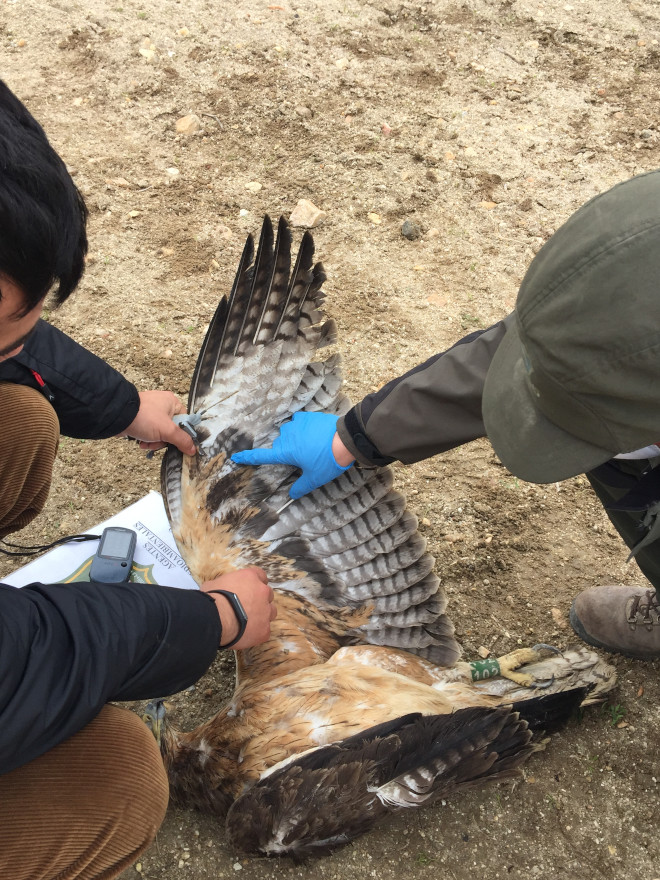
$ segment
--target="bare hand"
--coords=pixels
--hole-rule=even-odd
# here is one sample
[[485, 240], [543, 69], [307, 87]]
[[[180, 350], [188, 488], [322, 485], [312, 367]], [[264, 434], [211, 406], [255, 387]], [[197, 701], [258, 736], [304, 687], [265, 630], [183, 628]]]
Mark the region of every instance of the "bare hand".
[[138, 413], [134, 420], [120, 435], [130, 437], [138, 440], [140, 448], [148, 450], [160, 449], [169, 444], [176, 446], [183, 454], [194, 455], [196, 451], [194, 442], [190, 436], [172, 421], [173, 416], [185, 413], [187, 408], [172, 392], [157, 390], [139, 392], [140, 404]]
[[[228, 573], [201, 585], [201, 590], [207, 592], [220, 589], [235, 593], [238, 597], [248, 617], [248, 623], [242, 638], [231, 648], [238, 650], [251, 647], [266, 642], [270, 635], [270, 627], [278, 612], [274, 603], [274, 591], [268, 584], [267, 576], [264, 570], [254, 565], [234, 572]], [[229, 601], [222, 595], [212, 594], [221, 620], [222, 628], [222, 644], [228, 644], [238, 633], [238, 622]]]

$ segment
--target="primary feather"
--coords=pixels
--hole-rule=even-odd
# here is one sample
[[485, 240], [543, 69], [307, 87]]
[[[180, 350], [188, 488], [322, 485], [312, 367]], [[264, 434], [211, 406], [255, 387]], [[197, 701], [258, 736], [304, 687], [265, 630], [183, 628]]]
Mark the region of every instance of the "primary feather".
[[446, 600], [415, 518], [406, 508], [404, 498], [393, 488], [390, 468], [350, 469], [334, 481], [288, 505], [288, 490], [297, 474], [291, 466], [244, 467], [229, 460], [233, 451], [272, 444], [282, 424], [300, 410], [342, 413], [351, 406], [342, 389], [339, 357], [335, 353], [321, 360], [318, 353], [336, 338], [336, 326], [322, 311], [325, 274], [320, 263], [313, 264], [314, 245], [310, 233], [304, 234], [295, 263], [291, 270], [291, 231], [281, 218], [275, 239], [271, 221], [265, 218], [256, 254], [251, 236], [247, 240], [229, 299], [223, 298], [210, 325], [194, 371], [188, 407], [201, 417], [195, 428], [199, 439], [198, 455], [190, 459], [170, 447], [163, 461], [162, 487], [175, 539], [196, 581], [200, 582], [253, 563], [265, 568], [273, 588], [286, 589], [325, 607], [371, 607], [355, 639], [404, 648], [443, 665], [451, 665], [460, 655], [451, 624], [445, 614]]
[[191, 383], [189, 411], [197, 414], [198, 455], [190, 458], [168, 448], [162, 467], [162, 488], [175, 539], [192, 574], [199, 583], [254, 563], [264, 568], [276, 593], [278, 612], [269, 642], [237, 653], [237, 685], [231, 702], [194, 731], [183, 733], [165, 723], [160, 744], [175, 801], [227, 817], [227, 829], [236, 846], [271, 854], [320, 852], [360, 833], [386, 811], [428, 803], [454, 788], [512, 775], [534, 750], [533, 729], [564, 719], [576, 705], [599, 700], [614, 684], [614, 672], [585, 647], [558, 654], [529, 650], [508, 659], [511, 669], [523, 665], [523, 675], [508, 672], [479, 682], [477, 665], [457, 662], [460, 653], [446, 610], [446, 599], [415, 518], [394, 486], [390, 468], [353, 469], [293, 503], [287, 493], [298, 472], [288, 466], [239, 467], [229, 459], [233, 451], [272, 444], [283, 422], [302, 409], [342, 413], [351, 405], [342, 391], [339, 356], [318, 354], [335, 339], [336, 325], [323, 314], [323, 267], [313, 263], [314, 243], [306, 232], [291, 270], [291, 232], [282, 218], [275, 235], [266, 217], [255, 257], [252, 237], [248, 238], [229, 299], [221, 300], [203, 344]]

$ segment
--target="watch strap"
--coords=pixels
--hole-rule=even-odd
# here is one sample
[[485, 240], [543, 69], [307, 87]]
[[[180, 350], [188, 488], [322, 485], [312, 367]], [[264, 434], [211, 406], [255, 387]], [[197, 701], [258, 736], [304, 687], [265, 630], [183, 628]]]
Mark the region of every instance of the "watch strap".
[[217, 589], [219, 590], [208, 590], [207, 593], [216, 593], [225, 597], [228, 601], [233, 611], [239, 626], [238, 635], [228, 643], [219, 645], [223, 649], [230, 648], [238, 642], [244, 634], [248, 623], [248, 617], [238, 596], [233, 592]]

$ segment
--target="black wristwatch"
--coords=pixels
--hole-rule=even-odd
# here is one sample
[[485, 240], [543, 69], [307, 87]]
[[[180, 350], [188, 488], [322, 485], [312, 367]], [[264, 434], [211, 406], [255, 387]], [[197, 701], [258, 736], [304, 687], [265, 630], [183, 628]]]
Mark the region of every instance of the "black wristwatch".
[[223, 649], [230, 648], [239, 641], [245, 632], [248, 622], [248, 617], [238, 596], [233, 592], [222, 590], [211, 590], [206, 593], [216, 593], [224, 596], [228, 601], [234, 613], [239, 626], [239, 630], [237, 636], [228, 643], [219, 645]]

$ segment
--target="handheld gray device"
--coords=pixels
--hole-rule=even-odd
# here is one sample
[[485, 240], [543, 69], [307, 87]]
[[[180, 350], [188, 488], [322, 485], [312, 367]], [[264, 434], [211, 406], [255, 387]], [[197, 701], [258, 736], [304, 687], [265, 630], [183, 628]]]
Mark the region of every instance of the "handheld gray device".
[[130, 575], [136, 544], [137, 535], [133, 530], [121, 527], [107, 527], [103, 532], [96, 553], [93, 558], [90, 570], [90, 580], [101, 583], [115, 584], [128, 582]]

